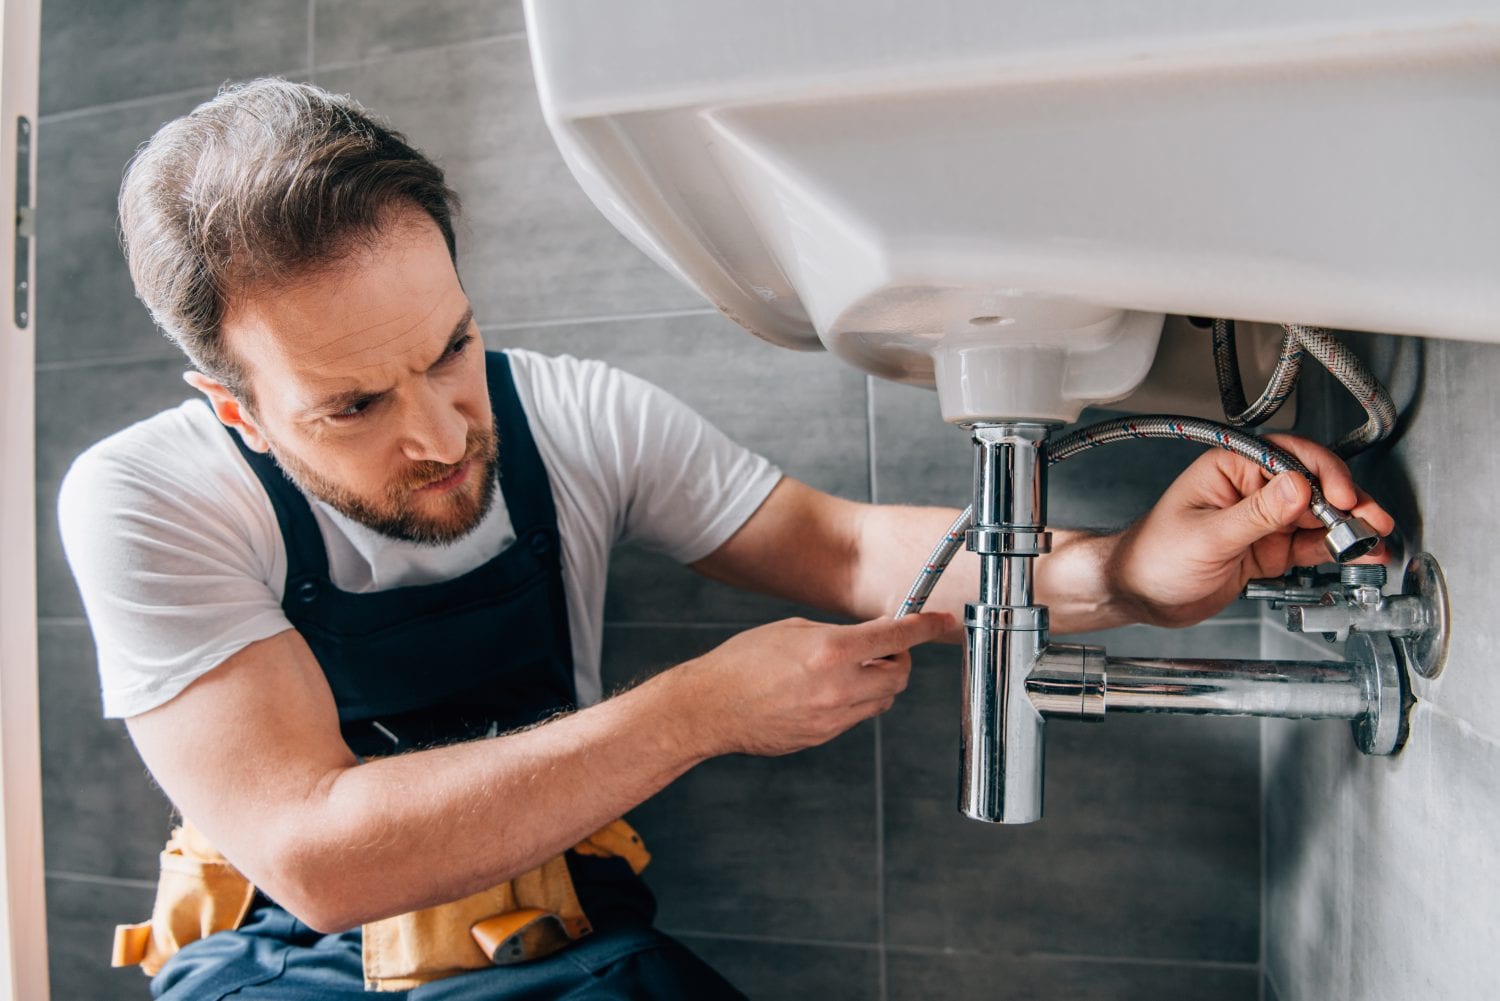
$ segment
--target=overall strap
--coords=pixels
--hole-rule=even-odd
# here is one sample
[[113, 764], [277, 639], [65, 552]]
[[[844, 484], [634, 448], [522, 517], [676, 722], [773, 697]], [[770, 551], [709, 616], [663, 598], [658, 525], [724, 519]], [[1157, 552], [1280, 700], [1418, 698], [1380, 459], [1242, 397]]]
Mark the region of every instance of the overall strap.
[[[538, 450], [515, 383], [509, 358], [502, 352], [488, 352], [486, 356], [488, 388], [498, 441], [500, 482], [517, 538], [524, 538], [529, 531], [545, 530], [555, 538], [557, 529], [556, 514], [547, 471]], [[525, 483], [525, 490], [513, 488]]]

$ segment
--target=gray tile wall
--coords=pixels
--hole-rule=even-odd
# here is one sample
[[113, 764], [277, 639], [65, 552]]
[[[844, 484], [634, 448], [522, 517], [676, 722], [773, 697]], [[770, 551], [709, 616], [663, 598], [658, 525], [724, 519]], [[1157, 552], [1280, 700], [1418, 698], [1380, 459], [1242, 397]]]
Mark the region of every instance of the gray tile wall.
[[[1411, 552], [1426, 550], [1437, 557], [1447, 576], [1454, 628], [1449, 662], [1437, 680], [1413, 679], [1417, 700], [1407, 749], [1392, 759], [1359, 756], [1343, 724], [1269, 722], [1264, 726], [1266, 975], [1280, 1001], [1495, 998], [1500, 970], [1500, 865], [1495, 832], [1500, 826], [1500, 677], [1493, 668], [1500, 641], [1492, 608], [1490, 505], [1500, 485], [1500, 464], [1491, 441], [1500, 409], [1492, 388], [1500, 377], [1500, 346], [1382, 337], [1357, 339], [1360, 348], [1407, 414], [1395, 446], [1355, 460], [1356, 474], [1397, 516]], [[1268, 656], [1329, 656], [1326, 644], [1290, 635], [1268, 620], [1263, 639]], [[1349, 428], [1358, 418], [1332, 394], [1317, 394], [1322, 404], [1303, 413], [1310, 433]]]
[[[467, 202], [459, 239], [464, 275], [488, 342], [603, 358], [662, 384], [797, 477], [852, 498], [960, 504], [970, 488], [966, 437], [940, 423], [932, 394], [871, 381], [826, 357], [775, 350], [734, 327], [632, 249], [588, 204], [557, 158], [536, 107], [518, 3], [457, 0], [410, 5], [361, 0], [277, 0], [263, 4], [153, 0], [126, 5], [46, 0], [44, 16], [38, 423], [46, 838], [54, 997], [86, 1001], [146, 996], [139, 973], [106, 968], [111, 925], [147, 915], [155, 856], [169, 823], [169, 806], [144, 773], [119, 724], [100, 722], [90, 638], [56, 541], [54, 494], [67, 463], [92, 440], [183, 398], [182, 363], [132, 298], [113, 232], [113, 199], [125, 159], [159, 124], [209, 96], [224, 77], [283, 71], [352, 93], [391, 118], [445, 165]], [[1048, 819], [1031, 829], [988, 828], [955, 814], [958, 659], [954, 650], [922, 651], [911, 689], [894, 712], [812, 752], [784, 759], [725, 758], [700, 767], [635, 814], [653, 849], [662, 923], [759, 998], [925, 998], [1250, 999], [1259, 988], [1260, 813], [1258, 731], [1245, 723], [1135, 719], [1053, 728]], [[621, 550], [613, 562], [607, 606], [606, 675], [611, 686], [693, 656], [744, 626], [799, 611], [783, 602], [735, 593], [639, 551]], [[1115, 527], [1136, 516], [1190, 458], [1191, 451], [1142, 444], [1059, 468], [1052, 483], [1055, 523]], [[1179, 634], [1130, 630], [1100, 639], [1117, 652], [1253, 654], [1259, 641], [1253, 618], [1231, 616]]]

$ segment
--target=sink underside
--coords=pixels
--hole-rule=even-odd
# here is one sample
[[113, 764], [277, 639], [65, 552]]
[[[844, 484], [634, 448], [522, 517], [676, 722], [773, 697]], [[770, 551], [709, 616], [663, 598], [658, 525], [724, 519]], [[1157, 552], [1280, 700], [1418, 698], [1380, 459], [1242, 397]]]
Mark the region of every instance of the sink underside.
[[826, 347], [871, 374], [940, 388], [948, 420], [1001, 416], [1076, 416], [1077, 407], [1126, 395], [1152, 363], [1163, 314], [1216, 316], [1489, 341], [1500, 340], [1500, 196], [1500, 14], [1477, 4], [1429, 4], [1420, 15], [1370, 0], [1260, 6], [1158, 3], [1102, 13], [1097, 3], [1036, 8], [989, 4], [867, 5], [853, 21], [808, 3], [587, 5], [578, 0], [548, 0], [527, 5], [543, 108], [566, 159], [591, 197], [631, 240], [754, 334], [791, 348]]

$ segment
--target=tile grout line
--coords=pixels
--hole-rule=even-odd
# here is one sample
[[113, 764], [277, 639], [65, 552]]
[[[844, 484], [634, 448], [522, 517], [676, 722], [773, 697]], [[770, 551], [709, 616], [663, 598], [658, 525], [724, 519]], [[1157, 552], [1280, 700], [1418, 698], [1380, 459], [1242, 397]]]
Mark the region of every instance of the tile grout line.
[[[62, 122], [95, 114], [129, 110], [162, 101], [198, 96], [210, 97], [217, 93], [221, 82], [203, 85], [91, 105], [38, 115], [38, 126]], [[491, 43], [525, 39], [525, 31], [518, 31], [379, 54], [361, 59], [338, 63], [331, 63], [320, 68], [325, 71], [353, 69], [401, 56], [440, 52], [445, 50], [469, 48]], [[308, 51], [306, 73], [311, 76], [316, 65], [313, 33], [316, 27], [313, 10], [316, 0], [309, 0]], [[296, 70], [271, 70], [268, 75], [283, 76], [298, 75]]]
[[490, 44], [526, 40], [526, 32], [522, 30], [434, 44], [372, 54], [356, 59], [326, 64], [321, 69], [326, 72], [331, 72], [362, 68], [387, 60], [409, 56], [426, 55], [478, 47]]
[[[717, 316], [720, 312], [711, 308], [693, 308], [676, 310], [661, 310], [619, 314], [535, 319], [482, 325], [482, 332], [486, 333], [608, 323], [612, 322], [683, 318], [697, 316]], [[149, 352], [126, 353], [121, 355], [39, 362], [34, 367], [37, 372], [46, 372], [105, 367], [117, 364], [131, 364], [157, 361], [182, 360], [181, 355], [175, 352], [168, 354]]]
[[308, 18], [306, 42], [307, 46], [307, 77], [311, 80], [314, 76], [316, 64], [315, 57], [316, 15], [316, 0], [308, 0]]
[[1271, 997], [1262, 997], [1262, 1001], [1279, 1001], [1281, 996], [1281, 992], [1269, 970], [1263, 974], [1262, 983], [1262, 990], [1264, 990], [1264, 986], [1269, 985], [1271, 989]]
[[158, 881], [152, 880], [115, 877], [64, 870], [43, 869], [45, 878], [68, 882], [141, 889], [155, 889]]
[[[1253, 972], [1258, 971], [1258, 964], [1250, 961], [1217, 960], [1159, 957], [1125, 956], [1061, 953], [1040, 951], [1016, 954], [1021, 959], [1100, 964], [1161, 967], [1166, 966], [1196, 969]], [[913, 951], [929, 951], [946, 954], [950, 950], [936, 949], [920, 949], [913, 946]]]
[[[211, 97], [218, 93], [221, 82], [173, 91], [164, 92], [97, 104], [39, 115], [37, 121], [39, 127], [49, 124], [65, 122], [94, 115], [133, 110], [156, 103], [191, 97]], [[297, 70], [269, 71], [267, 75], [283, 76], [296, 75]]]
[[695, 307], [669, 310], [656, 310], [633, 313], [608, 314], [509, 321], [501, 323], [480, 323], [482, 333], [603, 323], [655, 319], [669, 319], [686, 317], [719, 315], [719, 311], [713, 308]]
[[[842, 940], [827, 940], [781, 936], [679, 929], [664, 926], [662, 930], [673, 937], [704, 940], [843, 949], [854, 951], [885, 951], [924, 956], [995, 956], [980, 949], [959, 949], [938, 946], [894, 945], [879, 946], [865, 942]], [[1256, 973], [1259, 965], [1250, 961], [1214, 960], [1167, 957], [1151, 957], [1035, 951], [1000, 954], [1005, 958], [1026, 961], [1102, 964], [1235, 971]]]
[[690, 939], [695, 938], [714, 941], [739, 942], [763, 944], [846, 949], [854, 951], [872, 951], [880, 948], [874, 943], [843, 940], [830, 940], [804, 939], [791, 936], [760, 935], [754, 934], [712, 932], [708, 931], [675, 929], [663, 926], [661, 930], [675, 938]]
[[141, 352], [107, 357], [76, 359], [36, 363], [33, 368], [37, 372], [58, 372], [152, 362], [170, 361], [175, 360], [186, 366], [186, 361], [179, 353], [165, 354]]
[[[877, 715], [874, 724], [875, 869], [877, 989], [877, 1001], [888, 1001], [886, 886], [885, 882], [886, 854], [884, 812], [883, 751], [883, 719]], [[877, 465], [877, 450], [875, 412], [875, 390], [872, 376], [866, 374], [865, 381], [867, 433], [866, 438], [869, 501], [873, 504], [880, 501]]]

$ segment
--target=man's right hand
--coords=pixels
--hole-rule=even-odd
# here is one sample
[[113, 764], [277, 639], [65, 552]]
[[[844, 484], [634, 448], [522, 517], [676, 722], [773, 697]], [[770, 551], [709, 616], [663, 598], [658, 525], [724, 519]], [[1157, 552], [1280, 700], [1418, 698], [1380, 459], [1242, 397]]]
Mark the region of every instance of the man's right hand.
[[[540, 865], [648, 798], [703, 759], [727, 752], [779, 754], [818, 744], [889, 707], [910, 672], [908, 648], [952, 628], [947, 614], [926, 614], [846, 626], [785, 621], [745, 632], [706, 655], [595, 706], [510, 734], [357, 763], [341, 738], [337, 710], [325, 677], [301, 635], [290, 629], [244, 648], [163, 705], [126, 721], [147, 766], [180, 810], [256, 885], [315, 929], [333, 931], [472, 894]], [[433, 851], [434, 831], [441, 831], [443, 850]]]
[[824, 743], [866, 719], [887, 711], [906, 686], [911, 667], [909, 648], [938, 638], [955, 627], [953, 617], [944, 613], [919, 613], [897, 620], [881, 618], [854, 625], [832, 625], [800, 619], [782, 620], [743, 632], [703, 656], [677, 668], [692, 685], [693, 710], [683, 715], [701, 729], [705, 757], [728, 753], [782, 755]]

